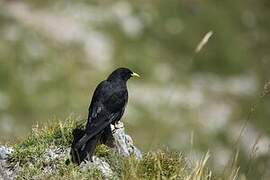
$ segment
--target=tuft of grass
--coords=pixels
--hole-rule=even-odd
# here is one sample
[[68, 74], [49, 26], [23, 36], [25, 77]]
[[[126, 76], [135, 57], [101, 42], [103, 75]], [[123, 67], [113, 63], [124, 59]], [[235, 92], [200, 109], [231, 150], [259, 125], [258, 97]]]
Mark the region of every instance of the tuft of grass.
[[187, 164], [182, 154], [181, 153], [165, 151], [159, 151], [155, 152], [150, 152], [145, 155], [144, 156], [142, 160], [138, 165], [138, 174], [139, 174], [144, 178], [148, 177], [156, 179], [176, 178], [180, 178], [184, 176], [185, 176], [187, 169]]
[[[18, 164], [21, 168], [17, 177], [17, 179], [76, 179], [80, 178], [89, 179], [102, 179], [102, 173], [97, 169], [93, 168], [85, 172], [81, 172], [79, 167], [73, 164], [66, 165], [66, 161], [68, 157], [64, 157], [53, 160], [46, 160], [44, 156], [45, 151], [51, 148], [59, 147], [64, 148], [68, 148], [71, 144], [73, 139], [72, 132], [74, 128], [82, 128], [83, 123], [79, 121], [75, 118], [70, 117], [63, 121], [55, 121], [52, 123], [47, 123], [47, 125], [42, 127], [38, 127], [33, 128], [32, 133], [23, 141], [18, 143], [13, 146], [14, 151], [11, 155], [10, 160], [12, 166]], [[57, 170], [53, 174], [49, 173], [44, 173], [44, 168], [49, 166], [47, 165], [53, 165]], [[100, 147], [97, 154], [101, 156], [105, 156], [107, 151], [104, 147]], [[49, 168], [48, 171], [52, 171]]]
[[13, 146], [14, 150], [14, 151], [11, 156], [10, 160], [20, 164], [21, 165], [23, 165], [30, 162], [35, 162], [36, 158], [41, 158], [42, 154], [49, 148], [54, 147], [69, 147], [71, 143], [73, 138], [72, 135], [72, 130], [76, 127], [81, 126], [83, 126], [76, 121], [76, 120], [71, 117], [70, 117], [65, 120], [52, 123], [48, 123], [47, 125], [40, 128], [38, 126], [34, 128], [33, 129], [31, 134], [23, 141], [18, 143]]
[[179, 152], [173, 152], [166, 150], [158, 150], [156, 151], [152, 151], [144, 154], [142, 160], [138, 161], [135, 157], [125, 158], [121, 157], [115, 153], [116, 154], [110, 154], [108, 159], [107, 159], [114, 173], [116, 174], [117, 178], [125, 180], [132, 179], [172, 179], [195, 180], [208, 180], [213, 179], [211, 171], [207, 167], [207, 162], [209, 157], [208, 153], [203, 157], [201, 161], [198, 161], [196, 165], [192, 166], [188, 164], [183, 154]]

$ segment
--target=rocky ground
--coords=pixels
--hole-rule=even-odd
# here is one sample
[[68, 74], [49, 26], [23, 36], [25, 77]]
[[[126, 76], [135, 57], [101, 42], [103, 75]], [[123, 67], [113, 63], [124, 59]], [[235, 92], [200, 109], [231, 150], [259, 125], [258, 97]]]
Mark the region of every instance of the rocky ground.
[[[131, 137], [125, 133], [124, 125], [121, 123], [119, 128], [113, 130], [114, 134], [113, 132], [116, 147], [115, 149], [121, 156], [126, 157], [135, 156], [136, 159], [141, 159], [142, 157], [141, 151], [134, 145]], [[13, 147], [0, 146], [0, 179], [4, 179], [7, 180], [11, 179], [15, 179], [22, 169], [18, 162], [14, 162], [10, 161], [11, 159], [11, 155], [14, 151]], [[43, 163], [47, 165], [43, 167], [42, 174], [55, 174], [58, 170], [54, 163], [49, 163], [61, 159], [69, 159], [70, 148], [66, 147], [59, 146], [52, 148], [46, 149], [43, 153], [42, 158], [44, 162]], [[102, 174], [105, 179], [112, 177], [114, 173], [109, 165], [106, 161], [104, 157], [100, 157], [94, 156], [93, 158], [93, 162], [88, 161], [84, 161], [79, 167], [81, 172], [85, 172], [92, 169], [98, 169]], [[36, 175], [35, 179], [39, 179], [40, 175]], [[33, 162], [32, 166], [36, 165]]]
[[[123, 124], [118, 124], [117, 128], [113, 130], [115, 148], [109, 148], [104, 145], [98, 145], [95, 152], [92, 162], [86, 161], [79, 166], [70, 162], [70, 146], [73, 139], [72, 132], [74, 128], [79, 128], [84, 127], [84, 120], [83, 122], [73, 117], [70, 117], [62, 121], [51, 121], [41, 127], [37, 127], [33, 128], [32, 133], [24, 139], [9, 146], [0, 146], [0, 180], [23, 179], [77, 179], [114, 179], [128, 180], [155, 179], [206, 180], [217, 179], [235, 180], [238, 176], [239, 167], [233, 161], [223, 173], [219, 175], [214, 175], [212, 170], [208, 167], [207, 163], [211, 156], [208, 152], [198, 160], [192, 161], [192, 159], [180, 152], [174, 151], [156, 149], [158, 150], [147, 152], [142, 154], [140, 150], [135, 146], [131, 137], [126, 134]], [[243, 175], [241, 178], [245, 178]]]

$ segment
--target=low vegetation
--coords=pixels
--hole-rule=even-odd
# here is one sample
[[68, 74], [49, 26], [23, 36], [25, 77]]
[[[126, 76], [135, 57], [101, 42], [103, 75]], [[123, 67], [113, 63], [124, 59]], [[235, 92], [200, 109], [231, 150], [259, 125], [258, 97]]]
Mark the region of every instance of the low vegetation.
[[[67, 120], [45, 125], [41, 127], [34, 128], [31, 134], [23, 141], [13, 145], [14, 151], [10, 158], [11, 165], [15, 168], [18, 164], [21, 168], [18, 174], [18, 179], [80, 179], [103, 179], [104, 177], [101, 171], [95, 168], [84, 171], [82, 171], [80, 167], [67, 162], [68, 158], [68, 147], [70, 146], [72, 139], [72, 131], [74, 128], [83, 125], [73, 118], [68, 118]], [[191, 163], [185, 156], [185, 155], [179, 152], [172, 152], [168, 150], [158, 150], [144, 153], [143, 157], [140, 161], [133, 157], [126, 158], [121, 156], [116, 152], [103, 145], [99, 145], [96, 150], [95, 155], [106, 161], [110, 166], [114, 174], [108, 179], [172, 179], [195, 180], [226, 179], [237, 179], [237, 170], [233, 169], [228, 175], [215, 175], [207, 165], [207, 161], [210, 156], [207, 152], [203, 158], [199, 161], [195, 163]], [[53, 160], [43, 155], [50, 149], [54, 149], [57, 148], [64, 151], [63, 155]], [[52, 169], [45, 169], [50, 165], [55, 168]]]

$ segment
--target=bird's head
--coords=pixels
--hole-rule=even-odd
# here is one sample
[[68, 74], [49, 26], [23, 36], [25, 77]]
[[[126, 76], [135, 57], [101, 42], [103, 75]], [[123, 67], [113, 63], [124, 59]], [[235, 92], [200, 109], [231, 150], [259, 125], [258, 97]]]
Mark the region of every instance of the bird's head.
[[134, 72], [127, 68], [119, 68], [115, 70], [109, 75], [108, 80], [115, 80], [119, 79], [125, 81], [126, 81], [132, 77], [141, 77], [138, 74]]

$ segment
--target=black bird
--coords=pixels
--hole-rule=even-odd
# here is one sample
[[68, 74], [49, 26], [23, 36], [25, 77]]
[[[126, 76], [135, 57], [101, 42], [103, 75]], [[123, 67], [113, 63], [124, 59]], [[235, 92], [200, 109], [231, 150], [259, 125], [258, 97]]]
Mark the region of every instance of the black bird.
[[97, 86], [93, 95], [92, 100], [89, 107], [89, 111], [88, 118], [85, 130], [73, 130], [74, 141], [71, 148], [72, 160], [75, 163], [80, 164], [87, 156], [91, 161], [91, 158], [98, 142], [105, 143], [111, 138], [112, 138], [112, 134], [110, 124], [116, 125], [123, 115], [125, 110], [126, 105], [128, 101], [128, 97], [127, 82], [130, 78], [135, 76], [140, 77], [137, 73], [132, 72], [129, 68], [118, 68], [109, 75], [107, 79], [103, 81]]

